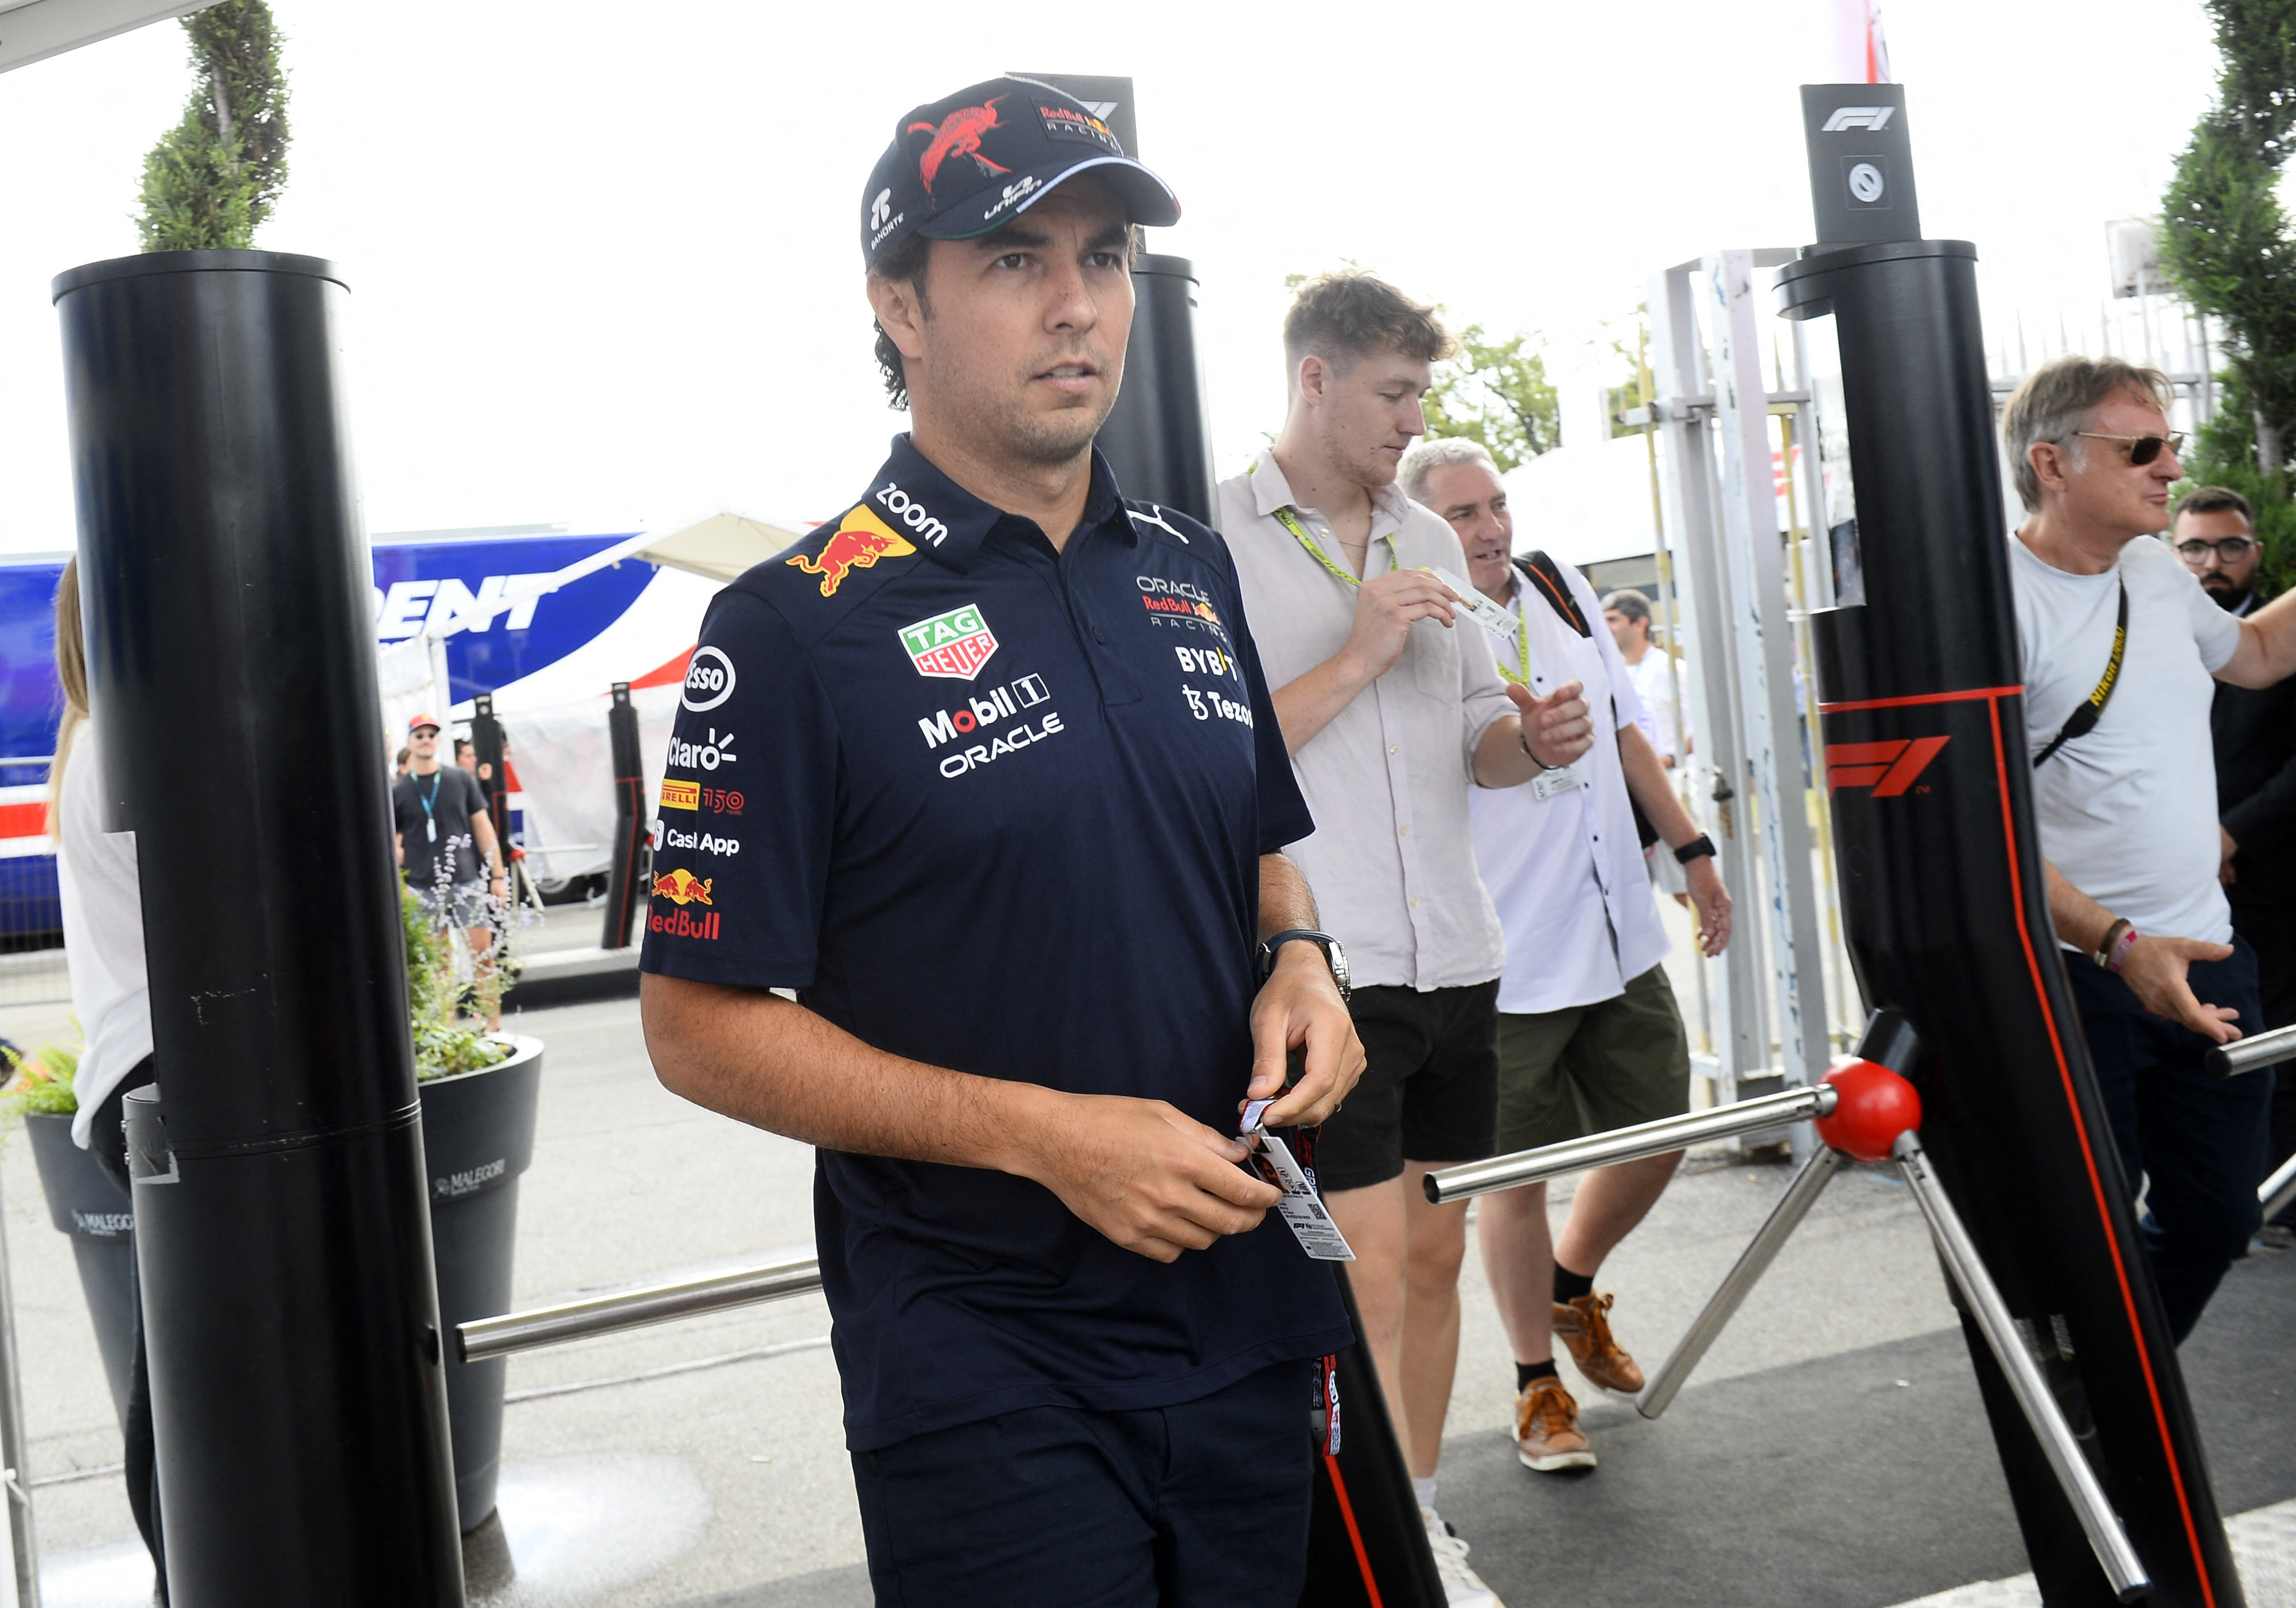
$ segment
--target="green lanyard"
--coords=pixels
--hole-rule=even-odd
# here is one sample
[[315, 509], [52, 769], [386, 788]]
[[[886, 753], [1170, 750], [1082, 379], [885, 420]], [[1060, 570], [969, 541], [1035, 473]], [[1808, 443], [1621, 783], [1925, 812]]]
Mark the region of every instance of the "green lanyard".
[[[1332, 561], [1288, 507], [1278, 507], [1274, 515], [1324, 568], [1351, 587], [1360, 587], [1361, 579]], [[1391, 533], [1378, 539], [1388, 541], [1393, 556], [1393, 537]]]
[[[1529, 619], [1519, 612], [1519, 628], [1515, 636], [1515, 643], [1519, 652], [1520, 674], [1513, 672], [1502, 661], [1494, 660], [1503, 677], [1515, 685], [1528, 686], [1532, 679], [1529, 643]], [[1518, 581], [1517, 589], [1519, 595], [1521, 583]]]

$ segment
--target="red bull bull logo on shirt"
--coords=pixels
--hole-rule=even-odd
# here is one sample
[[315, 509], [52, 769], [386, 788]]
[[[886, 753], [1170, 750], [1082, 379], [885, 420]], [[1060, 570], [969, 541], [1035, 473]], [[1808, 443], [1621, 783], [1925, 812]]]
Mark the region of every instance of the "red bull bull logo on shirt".
[[666, 898], [680, 907], [692, 903], [711, 905], [710, 890], [713, 879], [699, 879], [685, 868], [678, 868], [655, 879], [652, 890], [653, 896]]
[[873, 567], [881, 558], [910, 556], [918, 550], [912, 543], [894, 530], [864, 505], [851, 509], [816, 558], [800, 553], [784, 561], [790, 565], [820, 578], [820, 595], [825, 598], [833, 596], [849, 574], [855, 569]]
[[998, 644], [976, 605], [967, 605], [900, 628], [898, 636], [919, 674], [928, 677], [972, 680], [996, 650]]

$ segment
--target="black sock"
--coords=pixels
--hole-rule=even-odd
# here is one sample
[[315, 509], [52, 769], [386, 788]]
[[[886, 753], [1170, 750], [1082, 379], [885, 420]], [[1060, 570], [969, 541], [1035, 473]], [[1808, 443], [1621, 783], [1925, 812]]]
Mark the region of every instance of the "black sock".
[[1556, 1366], [1552, 1359], [1538, 1363], [1515, 1363], [1517, 1390], [1519, 1394], [1537, 1379], [1558, 1377]]
[[1593, 1275], [1580, 1275], [1568, 1270], [1558, 1262], [1554, 1266], [1553, 1283], [1553, 1300], [1558, 1304], [1566, 1304], [1571, 1300], [1589, 1294], [1594, 1291]]

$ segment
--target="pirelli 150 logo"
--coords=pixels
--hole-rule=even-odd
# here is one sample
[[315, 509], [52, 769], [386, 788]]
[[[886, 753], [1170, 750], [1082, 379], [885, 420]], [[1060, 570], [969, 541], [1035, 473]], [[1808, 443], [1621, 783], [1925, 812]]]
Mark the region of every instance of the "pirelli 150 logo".
[[1927, 786], [1915, 787], [1917, 780], [1950, 739], [1943, 735], [1868, 742], [1828, 744], [1824, 751], [1829, 797], [1843, 789], [1871, 788], [1871, 796], [1878, 799], [1903, 795], [1910, 791], [1926, 792]]

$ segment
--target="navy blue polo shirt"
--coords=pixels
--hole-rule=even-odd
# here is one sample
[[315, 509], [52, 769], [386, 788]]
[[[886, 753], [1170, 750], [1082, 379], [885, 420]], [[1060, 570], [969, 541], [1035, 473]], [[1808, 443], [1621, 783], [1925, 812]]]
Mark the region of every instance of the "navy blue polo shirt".
[[[1259, 857], [1311, 833], [1249, 634], [1231, 557], [1217, 533], [1168, 509], [1124, 501], [1097, 452], [1085, 517], [1060, 551], [1029, 521], [988, 507], [939, 472], [902, 436], [862, 503], [722, 591], [709, 610], [687, 677], [662, 790], [643, 968], [706, 983], [797, 989], [801, 1004], [876, 1048], [944, 1067], [1084, 1094], [1160, 1098], [1230, 1134], [1250, 1074]], [[1325, 1353], [1350, 1341], [1335, 1284], [1272, 1211], [1257, 1229], [1163, 1265], [1113, 1245], [1037, 1184], [998, 1172], [818, 1151], [816, 1235], [854, 1450], [1032, 1406], [1136, 1410], [1198, 1399], [1271, 1363]]]

